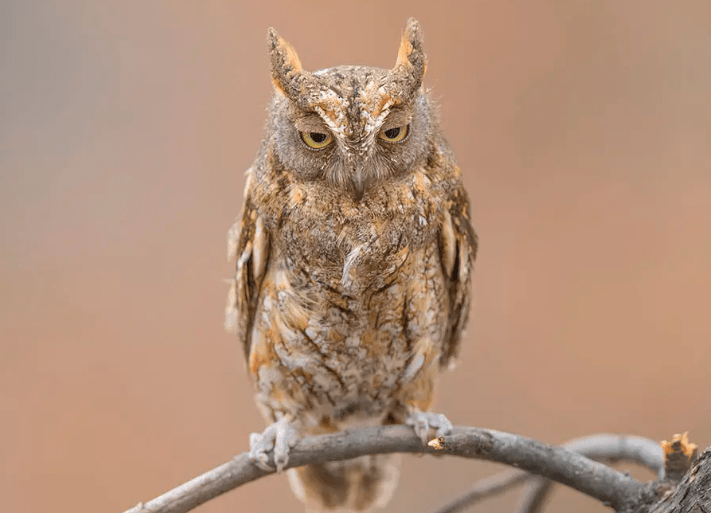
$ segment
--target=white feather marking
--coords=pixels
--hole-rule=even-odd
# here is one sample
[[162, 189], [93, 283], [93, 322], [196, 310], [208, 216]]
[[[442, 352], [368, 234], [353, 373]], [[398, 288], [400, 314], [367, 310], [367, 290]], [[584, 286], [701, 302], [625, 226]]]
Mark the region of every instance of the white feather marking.
[[253, 244], [250, 240], [246, 245], [244, 250], [237, 264], [237, 271], [239, 275], [242, 272], [245, 264], [249, 259], [251, 257]]
[[290, 282], [288, 276], [288, 272], [286, 268], [280, 268], [269, 274], [274, 276], [274, 282], [277, 288], [277, 290], [281, 291], [290, 289]]
[[[315, 359], [313, 355], [304, 353], [300, 353], [296, 351], [292, 352], [286, 349], [283, 344], [274, 344], [274, 350], [279, 359], [281, 364], [292, 370], [297, 369], [307, 369], [313, 366]], [[286, 328], [284, 331], [280, 331], [281, 336], [288, 340], [295, 338], [295, 334]]]
[[409, 380], [414, 377], [417, 372], [421, 369], [424, 363], [425, 359], [423, 353], [417, 353], [413, 358], [410, 363], [405, 370], [404, 376], [403, 376], [405, 380]]
[[392, 100], [385, 101], [376, 117], [374, 113], [380, 101], [387, 92], [382, 86], [376, 90], [376, 85], [375, 81], [369, 81], [360, 93], [360, 100], [361, 104], [360, 111], [360, 116], [364, 123], [363, 128], [364, 136], [363, 145], [361, 149], [361, 153], [366, 153], [373, 144], [375, 137], [380, 130], [393, 104]]
[[255, 232], [253, 244], [253, 271], [255, 279], [259, 280], [262, 276], [264, 272], [266, 264], [268, 248], [267, 247], [267, 237], [263, 222], [261, 217], [258, 217], [255, 224]]
[[373, 135], [380, 130], [385, 119], [390, 112], [390, 108], [393, 104], [392, 100], [388, 100], [384, 105], [380, 113], [376, 119], [375, 117], [373, 124], [366, 126], [366, 134]]
[[463, 255], [459, 260], [459, 278], [463, 283], [467, 279], [469, 271], [469, 261], [467, 256]]
[[346, 122], [344, 113], [348, 106], [348, 100], [340, 97], [335, 91], [329, 89], [320, 92], [320, 100], [330, 110], [335, 113], [336, 118], [334, 119], [326, 113], [326, 111], [320, 106], [315, 106], [314, 109], [333, 133], [338, 141], [343, 142], [345, 138]]
[[451, 277], [453, 272], [456, 256], [456, 241], [451, 217], [448, 211], [444, 210], [444, 217], [441, 228], [441, 236], [443, 248], [442, 255], [444, 267], [448, 277]]
[[353, 270], [353, 266], [363, 248], [363, 245], [358, 245], [352, 249], [345, 259], [344, 264], [341, 282], [345, 288], [349, 288], [352, 283], [351, 274]]

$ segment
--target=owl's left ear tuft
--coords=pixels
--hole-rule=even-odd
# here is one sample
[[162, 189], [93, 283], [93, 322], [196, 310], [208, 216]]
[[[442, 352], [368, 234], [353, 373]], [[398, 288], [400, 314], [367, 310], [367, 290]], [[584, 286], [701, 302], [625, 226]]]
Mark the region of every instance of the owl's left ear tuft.
[[267, 34], [268, 49], [270, 54], [271, 64], [271, 73], [273, 84], [287, 96], [292, 96], [294, 87], [294, 79], [304, 72], [298, 56], [296, 52], [292, 46], [277, 34], [273, 28], [269, 28]]

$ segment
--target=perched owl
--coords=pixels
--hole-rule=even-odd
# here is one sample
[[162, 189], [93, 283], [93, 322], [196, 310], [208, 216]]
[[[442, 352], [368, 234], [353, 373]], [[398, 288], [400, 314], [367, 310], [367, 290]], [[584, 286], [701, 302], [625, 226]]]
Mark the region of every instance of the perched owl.
[[[425, 443], [432, 434], [444, 435], [453, 427], [444, 415], [429, 412], [436, 375], [456, 357], [470, 304], [470, 280], [478, 241], [470, 224], [469, 203], [459, 169], [439, 127], [434, 104], [422, 84], [426, 63], [418, 21], [409, 19], [393, 70], [343, 65], [314, 72], [304, 70], [294, 49], [270, 28], [268, 38], [274, 92], [262, 148], [247, 175], [242, 218], [229, 232], [229, 253], [237, 262], [226, 309], [226, 328], [240, 338], [255, 391], [256, 403], [269, 425], [263, 433], [250, 436], [251, 456], [258, 465], [266, 465], [266, 453], [273, 449], [278, 471], [286, 464], [290, 449], [299, 437], [338, 431], [357, 426], [408, 423]], [[393, 455], [376, 455], [288, 470], [292, 490], [312, 510], [332, 509], [363, 510], [386, 505], [398, 480], [398, 458]]]

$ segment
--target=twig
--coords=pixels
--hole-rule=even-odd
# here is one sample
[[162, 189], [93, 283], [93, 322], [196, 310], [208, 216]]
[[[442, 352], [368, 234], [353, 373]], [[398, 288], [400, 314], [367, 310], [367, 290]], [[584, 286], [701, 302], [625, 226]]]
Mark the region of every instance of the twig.
[[475, 483], [472, 488], [463, 495], [459, 497], [434, 512], [436, 513], [456, 513], [472, 506], [480, 500], [500, 494], [513, 487], [528, 480], [532, 477], [530, 473], [517, 470], [512, 471], [505, 471], [481, 480]]
[[[563, 446], [597, 461], [606, 461], [611, 462], [623, 460], [635, 462], [646, 467], [657, 475], [660, 480], [664, 477], [664, 453], [660, 444], [652, 440], [640, 437], [619, 435], [598, 435], [589, 437], [576, 439]], [[517, 510], [520, 513], [536, 513], [540, 511], [554, 483], [548, 479], [536, 478], [529, 483]]]
[[[479, 428], [455, 427], [451, 434], [441, 439], [437, 448], [423, 445], [410, 427], [397, 425], [365, 428], [333, 434], [303, 438], [291, 451], [287, 468], [321, 462], [348, 459], [364, 455], [399, 452], [414, 453], [447, 454], [508, 464], [557, 481], [619, 509], [624, 509], [629, 501], [644, 494], [646, 489], [644, 485], [624, 474], [564, 448], [551, 446], [531, 439], [507, 433]], [[246, 452], [230, 461], [144, 504], [138, 505], [125, 513], [184, 513], [217, 496], [241, 485], [273, 473], [259, 469], [249, 459]]]
[[515, 510], [519, 513], [528, 512], [526, 513], [540, 512], [552, 488], [553, 482], [545, 478], [536, 477], [530, 481], [520, 500], [518, 508]]

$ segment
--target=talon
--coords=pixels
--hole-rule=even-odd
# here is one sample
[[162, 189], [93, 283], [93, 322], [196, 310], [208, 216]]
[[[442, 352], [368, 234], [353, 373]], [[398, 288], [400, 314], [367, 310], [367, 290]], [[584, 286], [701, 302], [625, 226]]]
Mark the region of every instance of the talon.
[[274, 454], [274, 462], [276, 467], [276, 472], [281, 472], [285, 467], [288, 462], [289, 452], [292, 447], [294, 447], [299, 438], [298, 432], [295, 426], [289, 421], [289, 417], [283, 416], [279, 420], [268, 426], [261, 434], [257, 433], [250, 434], [250, 452], [249, 457], [260, 469], [267, 471], [274, 471], [275, 468], [268, 464], [269, 458], [267, 453], [273, 450]]
[[[452, 431], [453, 427], [451, 423], [445, 415], [439, 413], [423, 412], [416, 409], [406, 418], [406, 424], [412, 426], [415, 434], [421, 438], [423, 444], [427, 444], [432, 441], [444, 437]], [[431, 437], [430, 432], [433, 428], [437, 428], [434, 437]]]

